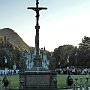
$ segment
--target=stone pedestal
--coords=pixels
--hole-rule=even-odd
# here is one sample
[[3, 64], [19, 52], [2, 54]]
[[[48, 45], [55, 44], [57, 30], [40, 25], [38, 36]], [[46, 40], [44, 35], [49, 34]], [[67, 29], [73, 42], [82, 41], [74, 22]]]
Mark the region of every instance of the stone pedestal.
[[39, 89], [37, 90], [43, 89], [47, 90], [47, 89], [51, 90], [52, 89], [57, 89], [57, 73], [49, 71], [45, 71], [45, 69], [41, 67], [35, 67], [30, 70], [32, 71], [27, 71], [20, 73], [20, 89], [30, 90], [28, 89], [32, 90], [30, 89], [35, 90], [36, 90]]

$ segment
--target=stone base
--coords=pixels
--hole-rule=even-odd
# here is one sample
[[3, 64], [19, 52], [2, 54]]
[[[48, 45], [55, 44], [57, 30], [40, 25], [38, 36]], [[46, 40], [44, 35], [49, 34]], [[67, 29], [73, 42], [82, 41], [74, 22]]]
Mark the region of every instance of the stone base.
[[27, 71], [20, 73], [20, 89], [23, 89], [28, 90], [28, 89], [32, 90], [30, 89], [34, 90], [35, 88], [35, 90], [46, 89], [46, 90], [49, 89], [49, 90], [52, 89], [56, 89], [57, 87], [57, 73], [48, 71]]

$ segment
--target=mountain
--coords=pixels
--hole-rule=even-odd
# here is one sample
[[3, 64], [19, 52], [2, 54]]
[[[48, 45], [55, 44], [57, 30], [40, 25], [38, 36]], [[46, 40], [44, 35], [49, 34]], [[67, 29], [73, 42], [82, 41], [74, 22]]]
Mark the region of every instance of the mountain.
[[0, 29], [0, 36], [6, 36], [4, 37], [9, 38], [9, 42], [15, 46], [21, 48], [23, 50], [28, 50], [30, 48], [23, 40], [15, 31], [9, 28], [2, 28], [4, 29]]

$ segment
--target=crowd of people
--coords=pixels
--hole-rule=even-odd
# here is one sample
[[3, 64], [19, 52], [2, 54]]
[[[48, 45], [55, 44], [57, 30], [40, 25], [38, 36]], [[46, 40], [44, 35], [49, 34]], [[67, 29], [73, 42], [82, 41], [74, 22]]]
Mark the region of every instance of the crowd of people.
[[72, 68], [62, 68], [54, 70], [59, 73], [57, 74], [77, 74], [81, 75], [79, 74], [84, 75], [90, 74], [90, 69], [86, 68], [81, 68], [83, 69], [79, 68], [75, 69], [77, 68], [70, 69]]
[[3, 69], [1, 70], [0, 71], [0, 75], [15, 75], [19, 74], [19, 70], [17, 69], [13, 70], [15, 69]]
[[[90, 69], [85, 68], [79, 69], [81, 68], [74, 69], [76, 68], [70, 69], [72, 68], [61, 68], [54, 70], [59, 74], [78, 74], [81, 75], [79, 74], [84, 75], [90, 74]], [[19, 69], [14, 69], [16, 70], [12, 69], [1, 69], [0, 71], [0, 75], [15, 75], [19, 74]]]

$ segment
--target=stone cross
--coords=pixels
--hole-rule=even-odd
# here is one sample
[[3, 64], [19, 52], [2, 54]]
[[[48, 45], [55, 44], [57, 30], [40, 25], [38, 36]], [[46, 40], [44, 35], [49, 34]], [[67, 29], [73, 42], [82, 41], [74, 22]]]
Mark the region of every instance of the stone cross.
[[39, 0], [36, 0], [36, 7], [29, 7], [26, 9], [31, 9], [35, 11], [36, 13], [36, 24], [35, 28], [36, 30], [35, 41], [36, 55], [34, 61], [35, 65], [34, 63], [34, 66], [42, 66], [41, 63], [39, 52], [39, 28], [40, 30], [39, 22], [39, 18], [40, 16], [39, 11], [42, 10], [46, 10], [48, 8], [43, 7], [39, 7]]
[[35, 11], [36, 13], [36, 24], [35, 28], [36, 30], [35, 42], [36, 54], [37, 55], [39, 55], [39, 28], [40, 30], [39, 21], [39, 15], [40, 17], [39, 12], [41, 10], [46, 10], [48, 8], [43, 7], [39, 7], [38, 4], [39, 4], [39, 0], [36, 0], [36, 7], [28, 7], [28, 9], [31, 9]]

